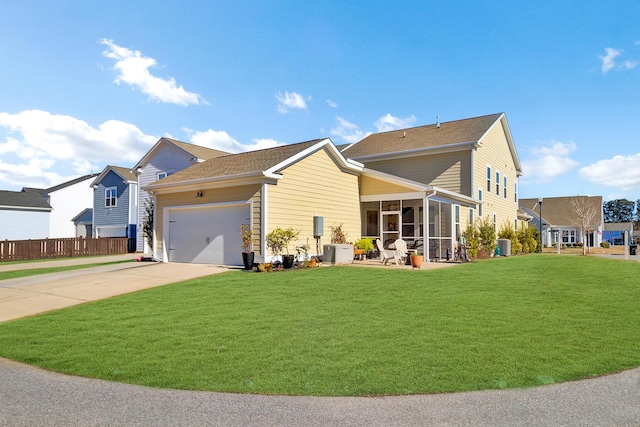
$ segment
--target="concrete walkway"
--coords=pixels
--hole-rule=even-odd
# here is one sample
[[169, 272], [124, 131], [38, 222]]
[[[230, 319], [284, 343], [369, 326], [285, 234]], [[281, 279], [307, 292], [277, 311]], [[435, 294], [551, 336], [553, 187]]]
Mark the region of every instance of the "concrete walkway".
[[0, 322], [6, 321], [70, 306], [176, 282], [228, 271], [227, 267], [199, 264], [160, 263], [148, 262], [134, 262], [136, 254], [68, 259], [25, 264], [0, 264], [0, 271], [9, 271], [30, 268], [47, 268], [51, 267], [124, 261], [132, 261], [108, 265], [0, 281]]

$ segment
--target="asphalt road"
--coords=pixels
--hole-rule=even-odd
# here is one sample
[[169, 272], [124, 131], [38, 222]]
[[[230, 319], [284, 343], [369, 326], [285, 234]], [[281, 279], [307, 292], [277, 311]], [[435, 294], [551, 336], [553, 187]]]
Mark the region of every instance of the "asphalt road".
[[0, 359], [0, 425], [5, 426], [205, 426], [500, 426], [640, 426], [640, 369], [582, 381], [552, 385], [532, 389], [471, 392], [450, 394], [405, 396], [340, 398], [264, 396], [156, 389], [97, 380], [67, 376]]

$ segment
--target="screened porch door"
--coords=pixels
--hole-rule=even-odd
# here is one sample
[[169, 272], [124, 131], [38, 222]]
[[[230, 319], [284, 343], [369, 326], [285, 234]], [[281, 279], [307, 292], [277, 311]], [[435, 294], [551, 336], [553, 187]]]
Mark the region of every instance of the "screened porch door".
[[394, 212], [382, 212], [382, 241], [385, 248], [388, 248], [391, 243], [395, 242], [396, 239], [400, 238], [400, 214], [399, 210]]

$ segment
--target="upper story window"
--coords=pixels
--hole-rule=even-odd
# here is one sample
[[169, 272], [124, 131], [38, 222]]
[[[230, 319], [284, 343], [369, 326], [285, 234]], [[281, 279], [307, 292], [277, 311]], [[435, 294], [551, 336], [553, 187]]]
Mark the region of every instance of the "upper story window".
[[504, 199], [507, 199], [508, 197], [507, 192], [508, 194], [507, 181], [507, 175], [503, 176], [503, 187]]
[[496, 173], [496, 195], [500, 196], [500, 174], [497, 170]]
[[491, 167], [489, 166], [487, 166], [487, 192], [491, 192]]
[[514, 184], [514, 202], [518, 203], [518, 185], [516, 181]]
[[117, 205], [117, 188], [115, 187], [109, 187], [105, 189], [105, 207], [116, 207]]
[[173, 172], [158, 172], [157, 174], [157, 178], [158, 180], [164, 178], [173, 174]]

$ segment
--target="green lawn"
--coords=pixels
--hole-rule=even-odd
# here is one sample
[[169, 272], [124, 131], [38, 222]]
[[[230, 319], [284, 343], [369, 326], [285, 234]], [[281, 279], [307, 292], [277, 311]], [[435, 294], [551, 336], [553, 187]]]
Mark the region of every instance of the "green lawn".
[[531, 255], [488, 260], [439, 270], [426, 271], [341, 267], [259, 274], [238, 271], [170, 285], [16, 321], [0, 324], [0, 356], [72, 374], [167, 388], [296, 395], [374, 395], [430, 393], [533, 386], [594, 376], [640, 366], [640, 263], [573, 256]]
[[0, 281], [10, 279], [30, 276], [44, 274], [67, 271], [75, 270], [121, 263], [126, 262], [132, 262], [132, 260], [128, 260], [124, 261], [120, 261], [97, 263], [76, 265], [59, 267], [36, 268], [38, 266], [31, 263], [24, 263], [24, 269], [10, 271], [0, 272]]

